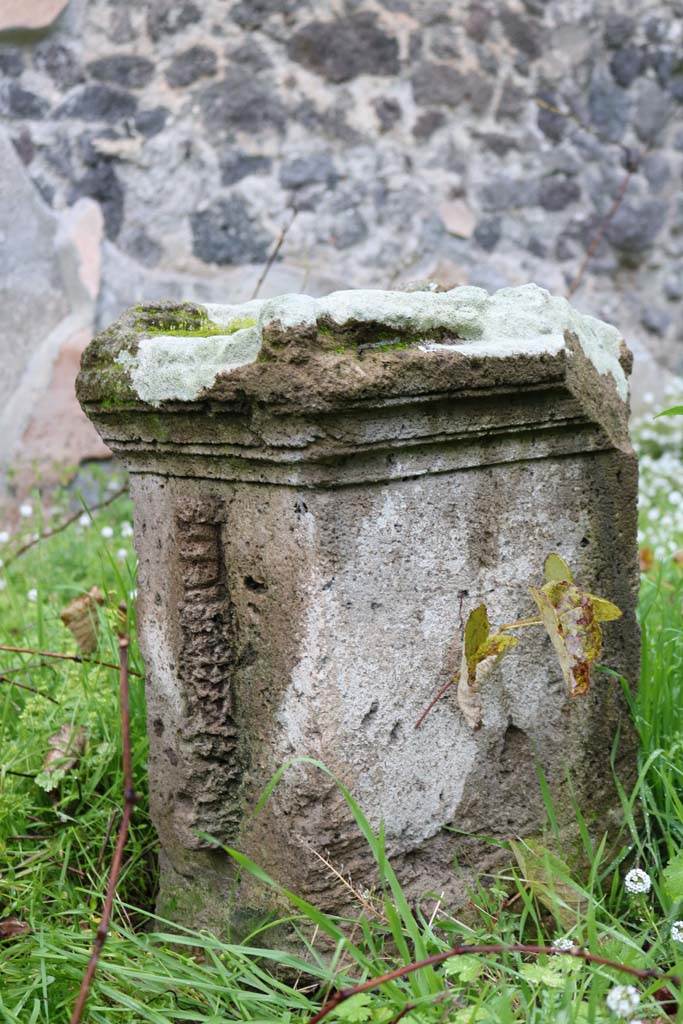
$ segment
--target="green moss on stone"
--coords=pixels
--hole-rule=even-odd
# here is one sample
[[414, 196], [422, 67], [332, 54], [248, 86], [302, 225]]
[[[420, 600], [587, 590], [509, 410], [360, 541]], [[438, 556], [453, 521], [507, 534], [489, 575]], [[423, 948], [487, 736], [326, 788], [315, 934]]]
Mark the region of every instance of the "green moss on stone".
[[257, 320], [252, 317], [237, 318], [227, 325], [221, 325], [211, 320], [203, 307], [192, 303], [173, 304], [169, 303], [161, 303], [157, 305], [143, 305], [135, 307], [135, 329], [147, 335], [157, 335], [187, 337], [204, 337], [229, 335], [240, 330], [256, 326]]

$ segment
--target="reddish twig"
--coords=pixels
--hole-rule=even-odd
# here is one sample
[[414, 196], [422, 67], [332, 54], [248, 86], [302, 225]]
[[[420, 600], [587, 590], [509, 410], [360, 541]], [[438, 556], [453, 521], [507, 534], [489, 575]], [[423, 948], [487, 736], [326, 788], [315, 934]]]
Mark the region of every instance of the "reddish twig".
[[106, 941], [127, 839], [132, 812], [137, 798], [133, 786], [132, 761], [130, 729], [129, 698], [128, 639], [122, 635], [119, 640], [120, 674], [120, 703], [121, 721], [124, 807], [115, 849], [111, 864], [109, 878], [100, 923], [97, 929], [91, 954], [70, 1019], [70, 1024], [80, 1024], [92, 982], [102, 950]]
[[261, 288], [274, 263], [285, 240], [297, 216], [298, 210], [294, 209], [291, 219], [283, 227], [273, 249], [267, 259], [266, 263], [253, 291], [251, 298], [252, 300], [258, 297]]
[[590, 261], [599, 247], [611, 222], [618, 211], [623, 200], [634, 170], [629, 169], [620, 185], [617, 195], [612, 205], [598, 227], [587, 249], [578, 271], [574, 279], [567, 290], [566, 297], [570, 298], [576, 291], [580, 285], [586, 270]]
[[651, 979], [666, 979], [680, 986], [680, 979], [655, 968], [640, 969], [592, 954], [578, 947], [563, 950], [550, 946], [519, 944], [500, 944], [480, 945], [470, 944], [455, 946], [448, 950], [408, 964], [379, 976], [371, 978], [350, 988], [342, 989], [329, 999], [317, 1013], [309, 1019], [308, 1024], [317, 1024], [325, 1018], [342, 1003], [356, 995], [373, 990], [384, 984], [398, 980], [425, 967], [436, 966], [455, 956], [513, 953], [535, 956], [544, 955], [565, 955], [622, 972], [643, 981]]
[[433, 708], [441, 699], [450, 688], [455, 685], [456, 679], [451, 679], [441, 687], [433, 699], [423, 711], [416, 722], [414, 728], [418, 730]]
[[5, 673], [0, 674], [0, 681], [40, 696], [58, 706], [59, 706], [59, 702], [50, 695], [27, 684], [22, 683], [12, 679]]
[[[80, 509], [55, 526], [47, 528], [24, 543], [5, 560], [5, 567], [7, 567], [24, 554], [43, 540], [51, 537], [63, 531], [80, 517], [83, 513], [84, 509]], [[117, 490], [100, 502], [90, 507], [85, 506], [85, 511], [89, 514], [96, 512], [108, 506], [128, 491], [125, 485]]]
[[[35, 656], [62, 660], [66, 660], [78, 663], [95, 665], [119, 671], [120, 665], [95, 659], [87, 658], [78, 655], [47, 651], [42, 651], [31, 648], [18, 647], [4, 644], [0, 644], [0, 650], [12, 653], [17, 653], [30, 654]], [[142, 674], [132, 669], [127, 669], [129, 674], [137, 677], [142, 678]]]

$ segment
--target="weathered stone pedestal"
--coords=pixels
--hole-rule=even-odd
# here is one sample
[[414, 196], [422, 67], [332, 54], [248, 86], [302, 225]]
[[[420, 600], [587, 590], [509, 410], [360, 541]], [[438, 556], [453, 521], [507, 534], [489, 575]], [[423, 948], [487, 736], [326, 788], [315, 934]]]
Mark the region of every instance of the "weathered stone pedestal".
[[78, 397], [104, 439], [131, 471], [140, 564], [138, 628], [148, 672], [151, 803], [162, 846], [161, 911], [189, 924], [240, 925], [275, 906], [273, 895], [244, 879], [236, 887], [233, 862], [199, 835], [204, 832], [244, 851], [287, 886], [329, 910], [346, 907], [349, 895], [317, 853], [362, 888], [374, 882], [372, 859], [331, 779], [307, 763], [291, 768], [258, 817], [251, 810], [275, 769], [299, 754], [319, 759], [348, 785], [376, 826], [383, 820], [392, 862], [411, 897], [439, 892], [456, 901], [473, 875], [490, 865], [491, 849], [478, 838], [534, 834], [545, 819], [534, 760], [549, 780], [561, 819], [570, 819], [570, 787], [587, 815], [603, 826], [615, 802], [610, 757], [617, 728], [621, 731], [618, 770], [632, 770], [633, 740], [618, 684], [598, 673], [587, 696], [570, 700], [547, 635], [536, 629], [491, 674], [482, 695], [483, 726], [468, 726], [451, 691], [416, 730], [419, 714], [460, 665], [463, 614], [484, 600], [496, 625], [535, 613], [527, 588], [540, 583], [545, 554], [557, 550], [586, 587], [619, 604], [625, 616], [607, 627], [602, 661], [636, 681], [639, 639], [634, 614], [636, 583], [636, 462], [626, 437], [628, 352], [615, 329], [575, 312], [564, 302], [531, 285], [489, 295], [474, 287], [445, 292], [341, 292], [316, 301], [301, 295], [222, 308], [170, 304], [135, 308], [93, 342], [83, 358]]

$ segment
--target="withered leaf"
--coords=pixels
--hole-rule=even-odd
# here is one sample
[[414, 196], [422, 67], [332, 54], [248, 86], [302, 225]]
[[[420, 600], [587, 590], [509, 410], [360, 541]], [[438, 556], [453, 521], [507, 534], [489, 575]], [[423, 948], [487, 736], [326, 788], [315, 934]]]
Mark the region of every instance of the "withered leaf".
[[14, 938], [27, 933], [31, 930], [28, 924], [16, 917], [7, 917], [0, 920], [0, 940], [5, 940]]
[[463, 650], [457, 690], [458, 705], [471, 728], [478, 729], [482, 722], [482, 712], [480, 692], [480, 685], [506, 651], [517, 644], [517, 638], [503, 633], [490, 634], [490, 626], [486, 606], [482, 603], [470, 613], [465, 628]]
[[48, 775], [59, 771], [60, 778], [77, 765], [81, 756], [85, 750], [86, 732], [82, 725], [71, 725], [66, 723], [58, 728], [56, 732], [47, 740], [47, 751], [43, 765], [43, 771]]
[[571, 583], [564, 580], [547, 584], [541, 589], [531, 588], [531, 594], [538, 607], [544, 625], [549, 635], [559, 661], [571, 697], [585, 694], [590, 686], [590, 666], [598, 658], [602, 648], [602, 635], [590, 596]]
[[551, 553], [545, 558], [544, 569], [545, 584], [539, 589], [531, 587], [531, 594], [539, 609], [542, 621], [554, 647], [571, 697], [584, 695], [590, 687], [590, 671], [592, 663], [599, 657], [602, 647], [602, 632], [598, 623], [621, 618], [621, 610], [612, 602], [584, 591], [574, 583], [573, 576], [566, 562], [556, 553]]
[[96, 606], [105, 604], [105, 596], [97, 586], [93, 586], [89, 592], [74, 599], [62, 610], [60, 618], [62, 622], [72, 633], [81, 652], [88, 655], [97, 649], [99, 623]]

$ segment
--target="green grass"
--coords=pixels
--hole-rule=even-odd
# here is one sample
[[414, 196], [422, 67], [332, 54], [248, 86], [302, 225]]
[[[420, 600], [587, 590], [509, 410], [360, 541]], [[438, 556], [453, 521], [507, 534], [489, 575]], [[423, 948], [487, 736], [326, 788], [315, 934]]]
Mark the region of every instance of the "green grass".
[[[646, 544], [653, 507], [672, 519], [671, 537], [655, 541], [659, 559], [643, 579], [640, 607], [644, 655], [640, 690], [629, 697], [640, 738], [639, 773], [634, 792], [623, 794], [623, 827], [615, 845], [590, 835], [577, 809], [587, 867], [572, 874], [553, 845], [552, 807], [544, 850], [516, 844], [518, 867], [483, 882], [462, 914], [437, 905], [429, 918], [409, 908], [384, 853], [381, 836], [375, 835], [349, 793], [345, 796], [380, 866], [381, 884], [371, 894], [359, 894], [357, 914], [350, 920], [333, 919], [292, 895], [292, 923], [310, 952], [305, 960], [267, 948], [263, 933], [238, 946], [172, 927], [152, 916], [155, 885], [155, 838], [146, 811], [144, 700], [141, 679], [130, 679], [135, 786], [143, 798], [136, 809], [110, 935], [92, 991], [86, 1019], [94, 1024], [259, 1021], [298, 1024], [314, 1013], [334, 986], [350, 984], [458, 943], [547, 943], [566, 935], [591, 951], [635, 966], [683, 969], [683, 947], [670, 939], [670, 923], [683, 915], [683, 569], [670, 556], [681, 541], [675, 528], [678, 505], [669, 501], [672, 490], [657, 486], [643, 500], [641, 527]], [[0, 672], [41, 692], [32, 693], [0, 680], [0, 918], [17, 917], [31, 930], [0, 944], [0, 1022], [61, 1024], [67, 1022], [98, 920], [121, 806], [121, 774], [117, 673], [108, 669], [0, 652]], [[413, 1022], [539, 1022], [614, 1022], [604, 1003], [611, 986], [630, 981], [610, 970], [559, 957], [506, 956], [464, 957], [391, 983], [342, 1005], [329, 1019], [389, 1024], [409, 1001], [416, 1007], [402, 1019]], [[89, 526], [75, 525], [38, 545], [3, 571], [4, 588], [0, 593], [1, 642], [45, 650], [73, 652], [76, 644], [58, 617], [66, 602], [96, 584], [110, 598], [101, 615], [99, 659], [116, 661], [115, 608], [126, 600], [132, 638], [131, 665], [142, 669], [135, 641], [135, 561], [125, 525], [131, 518], [130, 501], [125, 496], [96, 515]], [[43, 763], [51, 736], [65, 723], [86, 728], [88, 745], [77, 766], [66, 771], [58, 789], [48, 793]], [[634, 899], [624, 891], [623, 876], [635, 864], [653, 877], [653, 892]], [[643, 999], [639, 1017], [653, 1020], [659, 1013], [652, 985], [637, 985]], [[41, 511], [36, 499], [33, 515], [21, 521], [24, 535], [40, 528]], [[320, 933], [328, 937], [325, 955], [311, 941]], [[274, 885], [255, 865], [243, 865]], [[3, 546], [8, 554], [18, 542], [16, 536]]]

